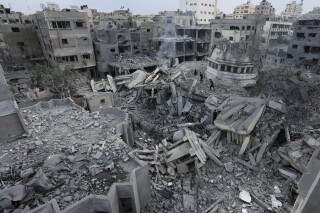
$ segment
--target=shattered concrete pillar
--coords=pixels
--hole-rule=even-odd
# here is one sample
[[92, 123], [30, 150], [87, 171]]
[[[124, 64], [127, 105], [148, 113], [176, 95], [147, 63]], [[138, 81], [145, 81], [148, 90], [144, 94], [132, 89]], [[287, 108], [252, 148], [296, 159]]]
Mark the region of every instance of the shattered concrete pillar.
[[171, 102], [173, 103], [177, 103], [177, 94], [175, 84], [176, 83], [172, 82], [170, 83], [171, 93], [172, 91]]

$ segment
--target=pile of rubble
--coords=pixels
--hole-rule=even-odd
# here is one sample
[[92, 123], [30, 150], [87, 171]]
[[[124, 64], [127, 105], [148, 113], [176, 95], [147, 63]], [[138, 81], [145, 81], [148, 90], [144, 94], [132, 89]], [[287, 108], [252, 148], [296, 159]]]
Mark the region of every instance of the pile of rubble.
[[34, 107], [23, 109], [22, 113], [29, 132], [28, 136], [11, 143], [2, 144], [0, 155], [0, 198], [0, 210], [17, 208], [26, 210], [34, 208], [53, 199], [57, 200], [60, 207], [64, 208], [72, 203], [80, 200], [90, 194], [106, 195], [113, 183], [127, 181], [133, 168], [129, 155], [130, 149], [116, 132], [116, 127], [123, 122], [124, 118], [120, 110], [112, 110], [91, 114], [75, 104], [63, 103], [50, 102], [40, 103]]

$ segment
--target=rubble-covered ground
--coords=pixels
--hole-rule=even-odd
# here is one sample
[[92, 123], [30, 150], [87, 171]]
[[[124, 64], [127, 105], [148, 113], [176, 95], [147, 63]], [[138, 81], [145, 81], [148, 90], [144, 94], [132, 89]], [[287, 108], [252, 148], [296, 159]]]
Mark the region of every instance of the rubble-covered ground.
[[[116, 94], [118, 107], [132, 113], [136, 126], [134, 151], [139, 159], [147, 162], [150, 166], [150, 175], [152, 191], [152, 198], [149, 208], [157, 212], [171, 213], [176, 212], [232, 212], [236, 213], [275, 212], [289, 212], [295, 201], [298, 181], [314, 150], [307, 142], [306, 138], [319, 139], [318, 118], [317, 82], [310, 80], [310, 76], [287, 67], [280, 69], [266, 68], [262, 71], [256, 87], [248, 89], [225, 85], [218, 81], [214, 82], [214, 89], [210, 91], [210, 83], [206, 78], [200, 83], [199, 73], [205, 73], [207, 62], [184, 62], [175, 68], [171, 68], [143, 85], [150, 90], [143, 91], [140, 86], [129, 89], [122, 86]], [[61, 209], [89, 194], [106, 194], [112, 183], [125, 181], [129, 172], [126, 162], [129, 149], [115, 133], [114, 126], [122, 121], [120, 117], [104, 113], [89, 113], [77, 107], [70, 106], [38, 111], [23, 110], [23, 115], [31, 134], [27, 137], [1, 146], [0, 159], [1, 189], [15, 185], [28, 185], [36, 173], [39, 177], [45, 175], [48, 179], [43, 187], [45, 192], [37, 191], [30, 195], [27, 200], [19, 204], [21, 209], [27, 206], [34, 208], [53, 198], [57, 199]], [[166, 163], [169, 147], [188, 144], [175, 139], [181, 129], [192, 132], [199, 143], [206, 142], [217, 129], [214, 125], [204, 125], [204, 118], [211, 113], [204, 101], [211, 94], [223, 101], [230, 95], [246, 97], [257, 97], [266, 100], [273, 99], [287, 106], [287, 113], [283, 113], [267, 108], [252, 134], [263, 139], [281, 126], [279, 135], [263, 154], [260, 164], [256, 165], [252, 157], [259, 155], [259, 146], [253, 146], [247, 149], [243, 156], [239, 158], [240, 143], [228, 143], [224, 132], [209, 148], [218, 158], [217, 162], [208, 156], [204, 164], [198, 161], [194, 153], [172, 163]], [[172, 112], [176, 103], [172, 104], [172, 87], [170, 93], [170, 79], [175, 73], [180, 74], [174, 80], [178, 96], [190, 102], [192, 106], [187, 113], [178, 116], [176, 112]], [[161, 104], [157, 104], [152, 96], [153, 88], [160, 88], [168, 91], [163, 94], [165, 101]], [[180, 173], [176, 168], [177, 164], [190, 160], [194, 160], [187, 172]], [[289, 177], [280, 172], [280, 169], [287, 169]], [[202, 149], [206, 151], [206, 145], [202, 145]], [[196, 86], [191, 87], [197, 78]], [[50, 191], [45, 190], [49, 185]]]
[[1, 189], [15, 185], [20, 185], [29, 186], [29, 192], [27, 197], [16, 206], [22, 209], [27, 206], [32, 209], [54, 198], [55, 198], [62, 209], [90, 194], [97, 194], [106, 195], [111, 185], [116, 182], [122, 182], [127, 181], [130, 167], [127, 163], [129, 150], [126, 144], [115, 134], [115, 126], [121, 122], [124, 118], [116, 115], [103, 113], [89, 113], [80, 107], [64, 106], [56, 106], [50, 109], [41, 109], [36, 111], [24, 110], [22, 112], [23, 117], [27, 125], [30, 135], [21, 139], [1, 145], [0, 156], [0, 187]]

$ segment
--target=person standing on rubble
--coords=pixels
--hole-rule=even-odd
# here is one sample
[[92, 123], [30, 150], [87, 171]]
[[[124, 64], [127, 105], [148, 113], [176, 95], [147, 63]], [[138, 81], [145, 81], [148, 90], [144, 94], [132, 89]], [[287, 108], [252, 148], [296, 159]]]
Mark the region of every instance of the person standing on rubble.
[[214, 84], [211, 78], [210, 81], [210, 90], [213, 90], [214, 88]]
[[194, 76], [197, 76], [198, 74], [197, 70], [195, 68], [194, 72]]
[[203, 77], [204, 77], [202, 72], [200, 72], [200, 80], [201, 84], [203, 81]]

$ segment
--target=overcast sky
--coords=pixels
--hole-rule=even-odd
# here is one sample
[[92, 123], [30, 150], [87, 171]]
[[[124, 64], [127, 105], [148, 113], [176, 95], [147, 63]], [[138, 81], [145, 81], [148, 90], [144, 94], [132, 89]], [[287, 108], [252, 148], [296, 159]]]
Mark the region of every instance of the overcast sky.
[[[99, 11], [109, 12], [120, 8], [120, 6], [124, 6], [129, 9], [135, 14], [154, 14], [160, 11], [169, 10], [175, 10], [179, 8], [179, 0], [51, 0], [50, 2], [55, 2], [59, 4], [61, 9], [70, 7], [70, 5], [77, 5], [79, 6], [85, 4], [92, 8], [96, 9]], [[0, 4], [4, 4], [7, 8], [10, 4], [13, 11], [21, 11], [26, 14], [30, 14], [40, 10], [40, 4], [48, 2], [49, 1], [43, 0], [0, 0]], [[240, 4], [246, 2], [246, 0], [218, 0], [218, 8], [226, 13], [232, 13], [235, 6]], [[276, 7], [276, 13], [279, 14], [284, 10], [286, 4], [292, 2], [292, 0], [268, 0]], [[320, 6], [320, 0], [305, 0], [304, 7], [304, 13], [310, 11], [316, 6]], [[252, 0], [252, 3], [259, 4], [262, 0]]]

